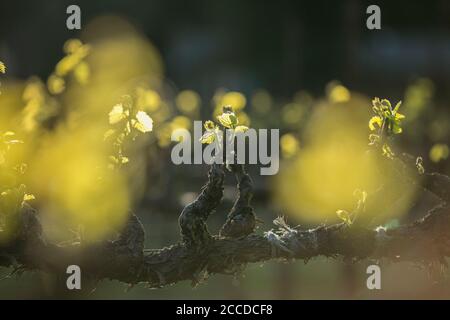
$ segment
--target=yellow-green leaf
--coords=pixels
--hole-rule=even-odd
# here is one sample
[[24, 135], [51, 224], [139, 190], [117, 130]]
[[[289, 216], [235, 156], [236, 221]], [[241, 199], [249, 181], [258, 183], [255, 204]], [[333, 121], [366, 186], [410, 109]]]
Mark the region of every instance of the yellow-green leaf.
[[390, 147], [388, 146], [390, 145], [384, 144], [382, 148], [382, 154], [388, 158], [391, 159], [393, 159], [395, 155], [392, 151]]
[[144, 133], [152, 131], [153, 127], [153, 121], [152, 119], [147, 113], [143, 111], [139, 111], [136, 115], [137, 122], [135, 122], [134, 127], [138, 130]]
[[399, 101], [396, 105], [393, 111], [395, 112], [393, 113], [397, 113], [402, 103], [402, 101]]
[[2, 74], [6, 73], [6, 67], [4, 63], [0, 61], [0, 73], [4, 73]]
[[36, 197], [32, 194], [25, 194], [23, 200], [26, 201], [34, 200], [35, 198]]
[[381, 102], [379, 98], [377, 97], [375, 97], [372, 101], [373, 109], [375, 113], [379, 113], [381, 110]]
[[116, 157], [111, 155], [110, 157], [109, 155], [109, 159], [112, 163], [117, 164], [119, 163], [119, 161]]
[[238, 133], [240, 132], [243, 133], [247, 131], [248, 131], [249, 128], [247, 126], [239, 125], [241, 126], [237, 126], [235, 129], [235, 132]]
[[350, 213], [345, 210], [337, 210], [336, 213], [339, 218], [345, 223], [348, 225], [351, 225], [352, 223], [352, 221]]
[[398, 124], [394, 123], [392, 130], [394, 134], [398, 134], [402, 133], [402, 129]]
[[429, 153], [429, 157], [431, 160], [432, 161], [436, 163], [442, 160], [444, 160], [448, 158], [450, 152], [449, 147], [445, 144], [438, 143], [440, 144], [436, 144], [430, 149]]
[[109, 114], [109, 123], [111, 124], [115, 124], [120, 122], [126, 118], [127, 118], [127, 112], [125, 112], [122, 104], [118, 104], [114, 106], [113, 107]]
[[209, 131], [214, 129], [215, 127], [214, 123], [210, 120], [206, 121], [204, 124], [204, 128]]
[[7, 140], [3, 143], [10, 145], [17, 144], [21, 144], [25, 143], [21, 140], [15, 139], [11, 140]]
[[3, 137], [10, 137], [15, 135], [16, 134], [12, 131], [6, 131], [3, 135]]
[[401, 120], [405, 118], [405, 115], [399, 113], [395, 113], [395, 120]]
[[210, 144], [215, 141], [216, 135], [214, 131], [207, 131], [200, 139], [199, 141], [203, 144]]

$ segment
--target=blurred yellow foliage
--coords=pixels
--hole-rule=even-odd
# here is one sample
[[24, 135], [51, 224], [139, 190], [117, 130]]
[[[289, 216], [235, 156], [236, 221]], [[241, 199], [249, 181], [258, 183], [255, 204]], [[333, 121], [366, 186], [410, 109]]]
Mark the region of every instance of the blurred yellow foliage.
[[303, 117], [305, 110], [303, 105], [295, 102], [294, 102], [286, 104], [281, 111], [281, 115], [283, 123], [290, 127], [295, 127], [299, 124]]
[[406, 89], [404, 103], [404, 108], [406, 116], [406, 121], [411, 122], [417, 119], [420, 114], [425, 111], [425, 109], [430, 102], [434, 94], [434, 90], [435, 90], [433, 82], [431, 80], [424, 78], [420, 78], [415, 81]]
[[187, 115], [195, 115], [197, 114], [201, 104], [201, 99], [199, 95], [199, 94], [194, 91], [190, 90], [182, 90], [177, 96], [175, 101], [176, 103], [177, 108], [183, 113]]
[[429, 152], [429, 156], [431, 160], [432, 161], [436, 163], [440, 161], [445, 160], [448, 158], [449, 154], [449, 147], [445, 144], [436, 144], [434, 145], [433, 145]]
[[65, 51], [67, 55], [58, 62], [55, 68], [55, 74], [60, 77], [64, 77], [74, 70], [83, 59], [87, 57], [91, 49], [89, 45], [83, 45], [80, 40], [76, 39], [69, 39], [64, 46]]
[[1, 88], [0, 101], [1, 114], [0, 117], [0, 131], [13, 130], [17, 122], [20, 122], [20, 118], [19, 113], [23, 106], [23, 102], [21, 97], [24, 87], [24, 83], [21, 81], [7, 79], [1, 81], [0, 88]]
[[[140, 110], [148, 112], [156, 112], [162, 105], [162, 99], [158, 91], [162, 85], [163, 70], [162, 61], [159, 53], [150, 42], [126, 21], [116, 16], [102, 16], [95, 19], [83, 28], [82, 39], [89, 43], [89, 53], [83, 60], [86, 64], [78, 64], [79, 69], [75, 69], [74, 76], [81, 82], [88, 78], [89, 86], [70, 86], [65, 91], [65, 99], [68, 110], [80, 112], [88, 117], [92, 122], [104, 121], [104, 117], [124, 94], [132, 94], [136, 99], [136, 105]], [[77, 52], [82, 49], [73, 49]]]
[[172, 130], [180, 129], [180, 128], [189, 130], [190, 129], [192, 125], [192, 121], [188, 118], [184, 116], [175, 116], [171, 122]]
[[22, 113], [23, 115], [22, 123], [23, 129], [27, 132], [31, 132], [37, 129], [39, 125], [43, 123], [50, 118], [56, 115], [59, 110], [59, 106], [57, 102], [54, 98], [50, 97], [46, 90], [45, 86], [39, 78], [31, 78], [25, 86], [22, 96], [25, 106]]
[[[102, 141], [99, 128], [84, 127], [74, 131], [67, 131], [62, 128], [54, 135], [48, 135], [43, 142], [43, 146], [29, 161], [29, 185], [36, 193], [42, 207], [41, 213], [48, 219], [43, 221], [61, 221], [70, 228], [76, 230], [81, 224], [85, 230], [85, 241], [95, 241], [111, 235], [119, 229], [125, 222], [128, 214], [129, 198], [125, 177], [121, 172], [108, 169], [108, 157], [109, 151]], [[46, 226], [51, 230], [53, 226]]]
[[147, 111], [152, 112], [156, 112], [161, 105], [161, 98], [159, 94], [159, 93], [154, 90], [149, 89], [145, 89], [142, 87], [138, 87], [136, 90], [137, 100], [136, 102], [137, 108]]
[[287, 159], [291, 158], [297, 154], [299, 150], [299, 143], [297, 139], [293, 134], [288, 133], [281, 136], [280, 141], [280, 146], [282, 154], [282, 157]]
[[340, 103], [347, 102], [351, 99], [351, 94], [349, 90], [338, 82], [336, 81], [332, 81], [327, 87], [327, 92], [328, 98], [331, 103]]
[[232, 92], [228, 92], [223, 95], [218, 103], [220, 107], [227, 105], [229, 105], [233, 106], [233, 110], [236, 112], [240, 111], [242, 109], [246, 106], [246, 98], [242, 93], [234, 91], [230, 91]]

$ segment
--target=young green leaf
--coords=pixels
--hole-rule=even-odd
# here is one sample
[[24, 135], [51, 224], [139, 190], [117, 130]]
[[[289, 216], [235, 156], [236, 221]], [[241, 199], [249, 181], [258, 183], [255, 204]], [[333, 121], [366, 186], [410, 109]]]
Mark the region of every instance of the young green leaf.
[[402, 133], [402, 128], [396, 123], [394, 123], [392, 127], [392, 131], [394, 134], [398, 134]]
[[149, 132], [153, 130], [153, 121], [152, 119], [147, 113], [143, 111], [139, 111], [136, 115], [137, 122], [134, 125], [135, 128], [140, 131], [144, 133]]
[[393, 159], [395, 155], [391, 149], [388, 144], [383, 144], [382, 149], [382, 154], [388, 158], [391, 159]]
[[221, 115], [217, 116], [217, 118], [220, 124], [226, 128], [234, 129], [237, 125], [238, 124], [238, 120], [234, 112], [225, 112]]
[[214, 131], [207, 131], [207, 132], [203, 134], [199, 141], [203, 144], [210, 144], [215, 141], [216, 137], [216, 135]]
[[397, 114], [398, 111], [402, 103], [402, 101], [399, 101], [396, 105], [393, 111], [395, 115], [396, 114]]
[[207, 131], [214, 130], [215, 126], [215, 124], [210, 120], [209, 120], [204, 123], [204, 127]]
[[235, 132], [238, 133], [246, 133], [244, 132], [248, 131], [249, 128], [247, 126], [239, 125], [241, 126], [237, 126], [235, 129]]
[[377, 124], [379, 128], [381, 128], [383, 120], [382, 119], [380, 116], [373, 116], [369, 121], [369, 129], [372, 131], [376, 130], [375, 124]]
[[24, 194], [23, 201], [28, 201], [36, 199], [34, 198], [36, 197], [32, 194]]

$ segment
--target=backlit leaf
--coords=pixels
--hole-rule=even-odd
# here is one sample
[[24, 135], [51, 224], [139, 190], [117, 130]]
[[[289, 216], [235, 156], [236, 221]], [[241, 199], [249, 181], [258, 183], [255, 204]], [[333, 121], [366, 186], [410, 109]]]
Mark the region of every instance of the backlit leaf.
[[112, 109], [109, 114], [109, 123], [111, 124], [115, 124], [120, 122], [126, 118], [127, 118], [127, 113], [125, 112], [122, 104], [116, 104]]
[[34, 198], [36, 197], [32, 194], [25, 194], [23, 198], [23, 201], [28, 201], [36, 199]]
[[226, 128], [230, 128], [231, 129], [235, 128], [238, 123], [238, 120], [236, 116], [233, 112], [226, 112], [221, 115], [220, 114], [217, 118], [220, 124]]
[[210, 144], [215, 141], [216, 135], [214, 131], [207, 131], [200, 139], [199, 141], [203, 144]]
[[336, 213], [337, 215], [345, 224], [350, 225], [352, 224], [352, 221], [350, 213], [345, 210], [337, 210]]
[[143, 111], [139, 111], [136, 115], [137, 122], [135, 122], [134, 127], [138, 130], [144, 133], [152, 131], [153, 127], [153, 121], [151, 117], [145, 112]]
[[243, 133], [247, 131], [248, 131], [249, 128], [247, 126], [239, 125], [241, 126], [237, 126], [235, 129], [235, 132], [238, 133]]

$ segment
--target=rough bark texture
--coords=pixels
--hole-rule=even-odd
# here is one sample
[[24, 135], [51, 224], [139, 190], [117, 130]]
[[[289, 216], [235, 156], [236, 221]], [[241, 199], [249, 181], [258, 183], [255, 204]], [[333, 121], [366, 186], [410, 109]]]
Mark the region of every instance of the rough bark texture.
[[[24, 204], [21, 212], [20, 225], [16, 238], [7, 244], [0, 246], [0, 266], [14, 266], [16, 271], [37, 270], [63, 275], [68, 265], [76, 264], [81, 267], [84, 273], [96, 279], [115, 279], [132, 284], [144, 282], [150, 287], [156, 288], [184, 280], [190, 280], [195, 284], [209, 274], [217, 273], [228, 274], [236, 274], [248, 263], [265, 261], [272, 259], [309, 259], [321, 255], [331, 257], [343, 257], [347, 259], [380, 258], [388, 258], [394, 261], [407, 260], [428, 263], [444, 263], [444, 258], [450, 255], [450, 212], [449, 201], [450, 177], [438, 174], [426, 174], [422, 186], [442, 199], [442, 204], [428, 212], [425, 217], [411, 224], [388, 230], [382, 228], [372, 229], [356, 224], [349, 226], [343, 223], [304, 230], [289, 227], [280, 217], [274, 221], [276, 228], [263, 234], [252, 233], [239, 237], [209, 234], [206, 221], [209, 215], [221, 203], [225, 171], [224, 166], [212, 165], [208, 175], [208, 181], [195, 201], [184, 208], [179, 219], [181, 241], [167, 248], [146, 250], [143, 245], [145, 234], [143, 227], [138, 218], [132, 214], [127, 224], [117, 239], [87, 246], [80, 244], [60, 246], [45, 241], [39, 219], [34, 209]], [[240, 194], [228, 218], [227, 222], [236, 215], [236, 211], [244, 209], [253, 212], [250, 204], [251, 194], [251, 180], [242, 167], [233, 170], [237, 178]]]

